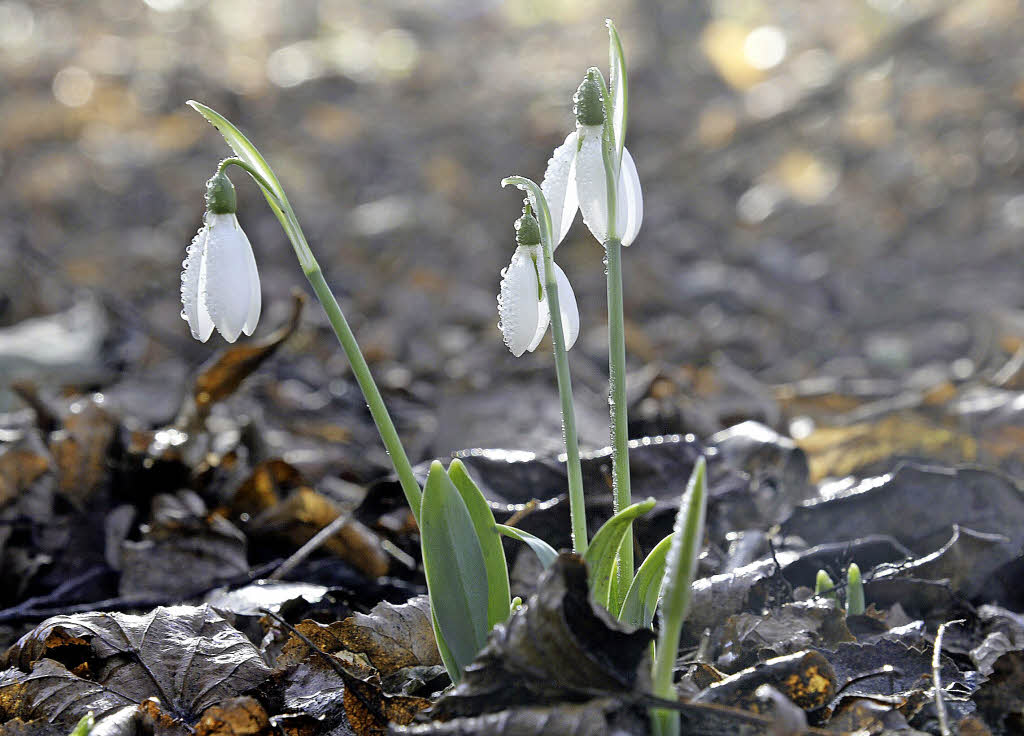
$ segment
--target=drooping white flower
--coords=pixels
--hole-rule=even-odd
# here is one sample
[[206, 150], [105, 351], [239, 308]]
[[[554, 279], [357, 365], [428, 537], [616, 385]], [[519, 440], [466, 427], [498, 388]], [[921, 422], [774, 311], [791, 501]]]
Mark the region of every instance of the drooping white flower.
[[[550, 324], [550, 312], [544, 278], [540, 275], [544, 267], [539, 226], [532, 214], [526, 213], [517, 223], [517, 247], [508, 266], [502, 270], [502, 279], [498, 298], [499, 324], [506, 345], [516, 357], [536, 349]], [[567, 350], [573, 346], [579, 334], [579, 315], [575, 295], [565, 273], [557, 264], [553, 264], [564, 338]]]
[[[591, 69], [574, 96], [577, 127], [554, 152], [548, 163], [542, 187], [550, 208], [556, 247], [566, 235], [578, 208], [582, 211], [584, 222], [598, 241], [602, 243], [609, 239], [608, 176], [606, 172], [603, 134], [605, 110], [597, 70]], [[614, 136], [609, 152], [616, 187], [614, 233], [624, 246], [630, 245], [638, 234], [643, 218], [643, 197], [638, 175], [632, 156], [619, 139], [624, 117], [621, 87], [617, 87], [613, 106]]]
[[182, 318], [186, 320], [195, 339], [206, 343], [215, 327], [230, 344], [242, 333], [250, 336], [256, 327], [261, 312], [261, 292], [258, 272], [252, 248], [248, 239], [237, 220], [233, 186], [221, 172], [208, 182], [207, 209], [203, 225], [188, 248], [181, 279]]

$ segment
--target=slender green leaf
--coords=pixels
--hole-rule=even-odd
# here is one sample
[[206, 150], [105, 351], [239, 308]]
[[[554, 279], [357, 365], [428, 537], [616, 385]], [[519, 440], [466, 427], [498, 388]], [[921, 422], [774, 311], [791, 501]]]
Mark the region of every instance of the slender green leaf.
[[641, 565], [628, 590], [621, 609], [617, 614], [620, 621], [634, 627], [651, 627], [656, 611], [665, 571], [667, 555], [674, 535], [669, 534], [655, 546]]
[[527, 544], [534, 552], [540, 560], [546, 570], [555, 560], [558, 556], [556, 550], [543, 540], [528, 532], [513, 527], [497, 524], [497, 528], [500, 533], [504, 535], [518, 540]]
[[[703, 540], [704, 521], [706, 512], [706, 463], [702, 456], [696, 464], [682, 498], [675, 522], [671, 545], [667, 556], [660, 608], [661, 623], [654, 665], [654, 695], [674, 700], [673, 671], [678, 649], [682, 626], [690, 603], [691, 589]], [[652, 729], [657, 736], [678, 736], [680, 727], [678, 714], [672, 711], [652, 709]]]
[[621, 162], [628, 117], [628, 86], [625, 59], [621, 39], [614, 23], [611, 19], [606, 19], [609, 35], [610, 76], [609, 82], [612, 98], [612, 122], [617, 162]]
[[448, 475], [464, 501], [474, 525], [483, 556], [487, 574], [488, 600], [488, 628], [506, 620], [510, 613], [510, 591], [507, 565], [500, 535], [492, 512], [484, 496], [468, 472], [464, 464], [458, 459], [453, 459], [449, 466]]
[[472, 519], [464, 501], [439, 462], [435, 461], [431, 466], [423, 494], [420, 523], [423, 564], [433, 613], [440, 629], [439, 646], [442, 640], [452, 655], [456, 668], [448, 672], [456, 683], [461, 677], [461, 672], [473, 659], [485, 643], [489, 627], [487, 621], [487, 574], [483, 556]]
[[610, 597], [612, 586], [612, 578], [615, 573], [615, 562], [620, 547], [626, 534], [631, 528], [632, 521], [639, 516], [648, 512], [655, 506], [655, 500], [651, 498], [645, 501], [634, 504], [622, 510], [602, 525], [593, 538], [583, 558], [588, 566], [590, 586], [594, 600], [606, 608], [610, 608]]

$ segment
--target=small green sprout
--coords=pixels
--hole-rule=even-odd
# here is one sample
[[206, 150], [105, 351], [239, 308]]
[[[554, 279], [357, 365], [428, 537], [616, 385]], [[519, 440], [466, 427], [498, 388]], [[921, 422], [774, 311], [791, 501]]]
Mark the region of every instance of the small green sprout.
[[68, 736], [89, 736], [95, 724], [94, 712], [90, 711], [80, 719], [72, 731]]
[[861, 574], [859, 567], [856, 563], [851, 563], [847, 571], [846, 610], [847, 616], [852, 616], [863, 615], [865, 610], [865, 600], [863, 584]]
[[824, 569], [819, 569], [816, 576], [815, 587], [815, 595], [832, 599], [836, 599], [834, 582]]

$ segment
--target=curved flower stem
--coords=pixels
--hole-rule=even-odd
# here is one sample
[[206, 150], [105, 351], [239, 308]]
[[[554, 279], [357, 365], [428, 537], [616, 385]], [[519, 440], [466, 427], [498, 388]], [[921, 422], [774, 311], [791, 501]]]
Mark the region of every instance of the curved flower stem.
[[293, 248], [302, 269], [317, 296], [348, 359], [357, 382], [366, 399], [367, 405], [397, 474], [408, 503], [415, 519], [419, 521], [422, 493], [400, 439], [363, 355], [336, 299], [324, 280], [321, 270], [307, 242], [297, 218], [277, 177], [258, 149], [228, 120], [206, 105], [190, 100], [187, 104], [197, 111], [220, 132], [238, 158], [227, 158], [219, 164], [218, 172], [230, 165], [237, 165], [251, 175], [263, 192], [271, 209], [277, 217]]
[[266, 196], [273, 198], [274, 202], [279, 208], [284, 209], [285, 205], [281, 201], [274, 192], [270, 184], [256, 169], [246, 162], [239, 158], [228, 157], [222, 160], [219, 164], [217, 169], [217, 173], [221, 173], [229, 166], [233, 165], [242, 169], [251, 176], [264, 191]]
[[357, 382], [364, 395], [369, 410], [399, 478], [401, 486], [415, 518], [418, 524], [421, 502], [421, 490], [414, 476], [411, 465], [377, 386], [348, 323], [333, 293], [328, 286], [320, 268], [290, 207], [286, 208], [264, 177], [250, 165], [241, 159], [229, 158], [222, 161], [218, 168], [219, 172], [231, 164], [244, 169], [264, 191], [265, 195], [285, 213], [288, 226], [283, 228], [297, 254], [301, 254], [300, 263], [348, 359]]
[[540, 187], [525, 177], [513, 176], [502, 180], [502, 186], [512, 184], [527, 192], [535, 204], [541, 225], [541, 243], [543, 256], [545, 285], [551, 321], [557, 380], [561, 405], [564, 441], [565, 445], [572, 535], [574, 551], [582, 555], [589, 545], [581, 465], [577, 435], [571, 380], [553, 260], [553, 230], [550, 210]]

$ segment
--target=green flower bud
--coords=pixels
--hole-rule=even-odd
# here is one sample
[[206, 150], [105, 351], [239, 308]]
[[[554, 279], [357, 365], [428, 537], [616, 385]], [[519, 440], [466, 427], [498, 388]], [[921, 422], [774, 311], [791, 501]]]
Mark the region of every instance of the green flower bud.
[[599, 71], [595, 68], [590, 68], [583, 82], [579, 86], [573, 98], [574, 106], [574, 112], [579, 123], [586, 126], [603, 125], [605, 116], [604, 105], [598, 77]]
[[541, 244], [541, 233], [539, 223], [527, 206], [524, 210], [524, 215], [515, 222], [516, 236], [517, 244], [525, 246], [535, 246]]
[[213, 214], [232, 214], [237, 212], [237, 206], [235, 189], [229, 178], [223, 171], [219, 171], [207, 181], [205, 198], [207, 211]]

